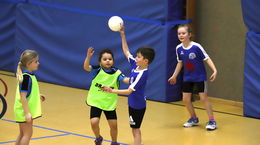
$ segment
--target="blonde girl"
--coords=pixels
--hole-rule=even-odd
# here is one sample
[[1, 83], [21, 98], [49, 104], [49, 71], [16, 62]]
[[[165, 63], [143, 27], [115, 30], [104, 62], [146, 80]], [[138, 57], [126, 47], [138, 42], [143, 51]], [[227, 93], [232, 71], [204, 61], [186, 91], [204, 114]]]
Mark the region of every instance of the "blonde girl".
[[26, 50], [21, 54], [17, 69], [17, 73], [16, 75], [18, 80], [15, 101], [14, 106], [14, 110], [15, 120], [19, 125], [19, 134], [17, 138], [16, 143], [15, 145], [29, 145], [29, 142], [32, 136], [33, 131], [32, 126], [33, 124], [33, 120], [37, 118], [42, 116], [41, 107], [41, 100], [44, 101], [45, 97], [40, 95], [38, 83], [36, 78], [33, 72], [37, 70], [39, 66], [39, 57], [37, 52], [33, 50]]

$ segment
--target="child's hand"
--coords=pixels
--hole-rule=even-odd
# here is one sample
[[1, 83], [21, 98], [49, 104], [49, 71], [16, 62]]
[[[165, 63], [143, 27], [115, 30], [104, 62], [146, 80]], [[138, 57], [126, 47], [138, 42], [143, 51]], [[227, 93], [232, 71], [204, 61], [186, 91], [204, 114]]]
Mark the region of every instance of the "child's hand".
[[91, 56], [89, 57], [93, 56], [94, 52], [94, 48], [93, 47], [89, 47], [87, 52], [87, 56]]
[[46, 99], [45, 95], [41, 94], [40, 97], [41, 97], [41, 101], [44, 102]]
[[176, 77], [173, 77], [173, 76], [169, 78], [168, 81], [169, 83], [173, 85], [176, 84]]
[[107, 92], [111, 93], [112, 92], [112, 88], [108, 86], [102, 86], [101, 90], [105, 92]]
[[32, 121], [32, 117], [30, 113], [28, 113], [24, 116], [26, 117], [26, 122], [31, 122]]
[[216, 79], [217, 73], [218, 72], [213, 72], [209, 79], [212, 83], [215, 79]]
[[121, 29], [119, 31], [121, 35], [124, 34], [124, 25], [122, 25]]

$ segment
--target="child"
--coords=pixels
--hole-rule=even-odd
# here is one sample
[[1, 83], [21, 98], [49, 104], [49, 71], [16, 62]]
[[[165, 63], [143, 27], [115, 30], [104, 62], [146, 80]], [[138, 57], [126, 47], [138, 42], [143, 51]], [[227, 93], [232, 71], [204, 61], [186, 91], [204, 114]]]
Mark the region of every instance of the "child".
[[120, 90], [114, 89], [108, 87], [104, 87], [103, 90], [112, 93], [114, 93], [122, 95], [129, 95], [128, 98], [129, 112], [130, 126], [132, 129], [132, 131], [134, 139], [134, 145], [141, 145], [142, 140], [141, 139], [141, 132], [140, 128], [145, 113], [146, 107], [146, 98], [144, 94], [144, 91], [148, 76], [148, 68], [149, 64], [154, 60], [155, 54], [154, 50], [150, 47], [142, 47], [138, 48], [136, 54], [137, 54], [136, 58], [133, 57], [129, 51], [129, 50], [124, 32], [124, 26], [120, 31], [120, 33], [122, 41], [122, 45], [123, 51], [128, 60], [131, 65], [132, 68], [130, 76], [129, 88], [124, 90]]
[[90, 116], [91, 126], [94, 133], [96, 137], [95, 144], [100, 145], [102, 144], [103, 138], [100, 134], [99, 124], [101, 113], [104, 112], [108, 121], [110, 128], [110, 133], [112, 140], [111, 145], [119, 145], [117, 142], [117, 136], [118, 132], [117, 125], [117, 121], [116, 108], [118, 95], [114, 94], [107, 93], [100, 90], [103, 85], [107, 85], [112, 87], [118, 89], [119, 85], [119, 81], [124, 81], [122, 82], [128, 83], [129, 79], [123, 75], [119, 69], [113, 67], [114, 61], [113, 54], [111, 50], [107, 49], [102, 50], [99, 56], [98, 60], [100, 64], [99, 66], [90, 66], [90, 60], [94, 53], [94, 49], [91, 47], [88, 49], [86, 58], [84, 64], [84, 69], [90, 72], [94, 77], [91, 84], [88, 95], [86, 103], [91, 107], [90, 112]]
[[17, 69], [17, 78], [19, 82], [17, 86], [15, 101], [14, 106], [15, 121], [20, 124], [19, 125], [20, 132], [19, 135], [16, 141], [16, 145], [29, 145], [29, 142], [33, 132], [32, 126], [33, 124], [33, 119], [35, 119], [42, 116], [41, 107], [41, 100], [44, 101], [45, 97], [40, 95], [38, 83], [36, 77], [33, 72], [34, 71], [38, 70], [39, 62], [39, 57], [36, 51], [32, 50], [26, 50], [21, 54]]
[[183, 88], [183, 101], [187, 109], [191, 116], [189, 120], [182, 126], [187, 127], [198, 126], [199, 121], [195, 113], [194, 107], [191, 102], [191, 97], [193, 88], [197, 88], [198, 90], [201, 101], [203, 102], [206, 108], [207, 113], [209, 117], [209, 121], [206, 126], [206, 130], [215, 130], [217, 127], [216, 122], [214, 119], [212, 108], [209, 102], [207, 95], [207, 86], [206, 82], [207, 78], [206, 71], [204, 65], [204, 60], [209, 66], [213, 72], [210, 77], [210, 81], [214, 81], [217, 75], [217, 71], [214, 64], [200, 44], [194, 42], [190, 40], [191, 36], [191, 28], [186, 24], [182, 24], [177, 28], [178, 34], [178, 39], [182, 42], [176, 48], [177, 59], [178, 61], [177, 65], [173, 74], [169, 79], [170, 84], [175, 84], [177, 76], [179, 73], [183, 65], [184, 65]]

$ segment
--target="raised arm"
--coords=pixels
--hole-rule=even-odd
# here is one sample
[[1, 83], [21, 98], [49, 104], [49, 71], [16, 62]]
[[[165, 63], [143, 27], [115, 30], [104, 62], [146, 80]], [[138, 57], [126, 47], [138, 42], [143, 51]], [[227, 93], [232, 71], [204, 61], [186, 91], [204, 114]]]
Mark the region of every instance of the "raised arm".
[[183, 65], [183, 63], [182, 62], [178, 62], [174, 72], [172, 76], [168, 79], [168, 82], [171, 84], [175, 84], [176, 83], [176, 79]]
[[90, 47], [89, 46], [87, 53], [87, 55], [84, 62], [84, 67], [83, 65], [84, 69], [85, 70], [90, 72], [91, 71], [91, 67], [89, 63], [90, 63], [90, 60], [94, 53], [94, 48]]
[[119, 30], [122, 41], [122, 48], [124, 53], [126, 57], [126, 58], [130, 57], [128, 56], [132, 54], [130, 53], [126, 39], [125, 32], [124, 31], [124, 27], [123, 25], [120, 31]]
[[206, 62], [209, 66], [213, 72], [210, 77], [209, 79], [212, 83], [216, 78], [217, 74], [217, 70], [213, 62], [209, 57], [206, 61], [205, 59]]

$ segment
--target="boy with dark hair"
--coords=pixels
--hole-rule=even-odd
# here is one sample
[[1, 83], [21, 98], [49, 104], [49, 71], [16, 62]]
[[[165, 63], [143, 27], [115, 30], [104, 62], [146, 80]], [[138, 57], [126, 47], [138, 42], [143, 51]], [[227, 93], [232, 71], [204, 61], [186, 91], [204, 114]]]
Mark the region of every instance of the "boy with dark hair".
[[132, 131], [134, 139], [134, 145], [141, 145], [142, 140], [141, 139], [141, 131], [140, 129], [145, 112], [146, 108], [146, 96], [144, 95], [145, 87], [147, 81], [148, 75], [148, 67], [149, 65], [153, 60], [155, 56], [155, 53], [153, 48], [147, 46], [138, 48], [136, 52], [136, 57], [134, 58], [129, 51], [129, 50], [124, 32], [124, 26], [120, 31], [120, 33], [122, 41], [122, 45], [123, 51], [128, 60], [131, 65], [131, 72], [129, 82], [129, 87], [128, 89], [120, 90], [112, 89], [106, 86], [102, 88], [105, 91], [122, 95], [128, 95], [129, 116], [130, 122], [130, 126], [132, 129]]

